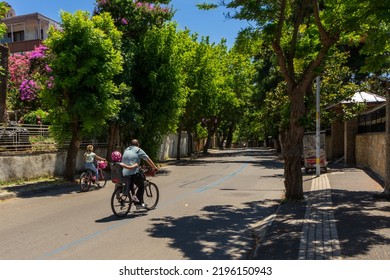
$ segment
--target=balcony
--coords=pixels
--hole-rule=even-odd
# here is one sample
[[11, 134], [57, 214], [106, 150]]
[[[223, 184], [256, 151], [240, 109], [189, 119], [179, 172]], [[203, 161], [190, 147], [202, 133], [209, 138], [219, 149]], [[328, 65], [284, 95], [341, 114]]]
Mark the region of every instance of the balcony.
[[19, 41], [11, 43], [7, 43], [9, 48], [10, 53], [16, 53], [30, 51], [34, 50], [34, 48], [40, 46], [38, 45], [42, 44], [42, 40], [38, 39], [33, 39], [35, 40], [31, 40]]

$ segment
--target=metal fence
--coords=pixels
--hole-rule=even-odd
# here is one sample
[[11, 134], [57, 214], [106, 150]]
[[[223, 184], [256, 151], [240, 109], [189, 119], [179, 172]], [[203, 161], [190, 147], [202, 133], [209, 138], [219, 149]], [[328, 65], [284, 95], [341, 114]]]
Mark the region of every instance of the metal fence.
[[[23, 124], [19, 124], [12, 122], [7, 125], [0, 123], [0, 154], [3, 153], [18, 151], [47, 151], [47, 152], [60, 150], [61, 149], [66, 149], [71, 141], [66, 141], [61, 145], [57, 144], [55, 140], [51, 137], [48, 125]], [[99, 140], [92, 138], [87, 138], [82, 141], [81, 147], [92, 144], [96, 147], [103, 147], [107, 146], [107, 140]]]
[[361, 133], [383, 132], [385, 132], [386, 126], [386, 106], [384, 103], [383, 105], [371, 111], [367, 112], [363, 114], [359, 117], [359, 125], [358, 132]]

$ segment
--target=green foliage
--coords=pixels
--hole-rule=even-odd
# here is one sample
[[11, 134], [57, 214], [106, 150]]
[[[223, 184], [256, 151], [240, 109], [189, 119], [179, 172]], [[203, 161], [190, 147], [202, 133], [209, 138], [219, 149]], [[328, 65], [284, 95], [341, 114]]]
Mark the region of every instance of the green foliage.
[[[305, 123], [311, 128], [314, 109], [314, 101], [313, 97], [314, 87], [313, 80], [317, 75], [321, 75], [322, 107], [325, 108], [342, 100], [353, 94], [358, 89], [349, 82], [358, 76], [358, 71], [372, 71], [384, 73], [389, 70], [389, 26], [388, 19], [385, 15], [389, 9], [389, 5], [382, 2], [351, 0], [342, 2], [334, 0], [319, 3], [318, 15], [316, 13], [317, 1], [305, 3], [301, 1], [275, 1], [271, 0], [253, 1], [245, 1], [233, 0], [223, 2], [227, 7], [235, 9], [234, 18], [256, 21], [257, 25], [242, 31], [238, 39], [239, 47], [249, 51], [252, 42], [260, 42], [264, 46], [272, 47], [272, 53], [268, 53], [262, 48], [258, 48], [258, 54], [254, 56], [259, 69], [258, 90], [258, 100], [266, 100], [266, 107], [273, 108], [269, 94], [275, 94], [274, 88], [282, 76], [286, 82], [284, 94], [292, 95], [291, 90], [297, 87], [307, 87], [305, 95], [305, 104], [308, 109], [308, 117]], [[332, 118], [331, 114], [323, 110], [325, 117], [325, 123], [329, 123]], [[355, 61], [355, 73], [351, 73], [345, 65], [353, 66]], [[344, 113], [350, 117], [360, 110], [353, 110]], [[366, 59], [362, 63], [358, 62], [356, 50], [362, 54], [358, 59]], [[331, 45], [337, 47], [328, 52]], [[274, 113], [263, 116], [275, 117]], [[286, 120], [279, 119], [282, 123], [287, 124]], [[284, 118], [290, 119], [288, 113]], [[343, 52], [336, 53], [336, 49]], [[262, 105], [262, 101], [256, 105]]]
[[137, 135], [148, 148], [153, 156], [155, 156], [160, 146], [160, 138], [170, 132], [175, 131], [186, 99], [186, 91], [183, 87], [184, 77], [182, 73], [182, 59], [185, 52], [181, 34], [177, 32], [175, 24], [167, 24], [160, 28], [153, 28], [144, 35], [135, 51], [134, 61], [132, 91], [137, 102], [140, 106], [141, 114], [143, 119], [142, 128], [137, 131]]
[[149, 30], [154, 27], [161, 28], [165, 22], [171, 20], [173, 16], [173, 10], [168, 6], [171, 0], [150, 0], [146, 2], [145, 1], [121, 0], [96, 0], [97, 5], [94, 13], [97, 14], [104, 12], [110, 13], [115, 22], [115, 24], [119, 30], [123, 32], [124, 38], [136, 39], [145, 34]]
[[98, 135], [105, 125], [107, 121], [119, 111], [118, 88], [113, 82], [113, 78], [122, 71], [122, 58], [119, 50], [121, 34], [116, 28], [109, 14], [105, 13], [89, 18], [88, 12], [78, 11], [73, 14], [61, 12], [62, 24], [62, 30], [50, 29], [48, 38], [45, 42], [49, 48], [50, 62], [54, 77], [54, 86], [43, 93], [42, 97], [49, 111], [49, 116], [52, 123], [52, 130], [58, 140], [62, 140], [70, 136], [70, 132], [77, 133], [81, 135]]
[[48, 112], [45, 111], [41, 109], [37, 109], [39, 110], [32, 111], [28, 113], [23, 116], [23, 122], [27, 124], [37, 124], [39, 120], [41, 123], [42, 124], [49, 124], [48, 117]]
[[[177, 36], [173, 26], [166, 28], [165, 23], [173, 17], [173, 10], [168, 6], [171, 0], [154, 1], [112, 0], [108, 1], [97, 0], [97, 6], [95, 10], [95, 14], [106, 12], [110, 13], [116, 26], [122, 33], [122, 53], [124, 71], [115, 77], [116, 84], [123, 83], [120, 87], [121, 97], [121, 109], [118, 115], [112, 119], [113, 123], [119, 124], [124, 145], [128, 145], [131, 138], [136, 137], [146, 146], [148, 153], [152, 156], [156, 155], [160, 142], [161, 134], [174, 127], [176, 119], [175, 115], [179, 112], [180, 103], [174, 104], [177, 100], [178, 90], [177, 57], [178, 52], [175, 45]], [[158, 105], [159, 100], [163, 104], [172, 103], [164, 109]], [[168, 38], [165, 34], [172, 34], [173, 38]], [[167, 80], [163, 84], [164, 76]], [[141, 86], [138, 79], [142, 80]], [[166, 92], [167, 98], [163, 98]], [[145, 88], [145, 99], [143, 92]]]
[[381, 21], [378, 25], [371, 27], [371, 30], [369, 32], [370, 36], [368, 36], [363, 48], [362, 47], [361, 53], [367, 55], [365, 62], [365, 64], [362, 68], [362, 72], [375, 73], [379, 75], [384, 74], [388, 76], [390, 73], [390, 24], [388, 20], [386, 21]]
[[[353, 96], [353, 94], [359, 90], [359, 88], [355, 83], [350, 82], [352, 74], [351, 70], [346, 65], [349, 57], [348, 53], [332, 48], [325, 62], [325, 66], [321, 78], [320, 89], [321, 123], [324, 128], [329, 128], [332, 122], [336, 120], [350, 119], [357, 116], [361, 111], [362, 107], [358, 104], [352, 104], [342, 110], [342, 115], [341, 113], [333, 110], [337, 104]], [[316, 99], [315, 95], [316, 89], [316, 84], [313, 83], [311, 94], [308, 94], [306, 98], [306, 106], [308, 109], [305, 125], [307, 130], [314, 130], [315, 126], [315, 107]]]
[[203, 3], [195, 5], [201, 10], [212, 10], [218, 8], [218, 5], [216, 4], [206, 3]]
[[190, 91], [186, 107], [186, 114], [187, 122], [192, 128], [204, 118], [210, 119], [218, 116], [220, 111], [220, 105], [223, 97], [223, 93], [230, 94], [229, 92], [224, 92], [224, 79], [223, 74], [226, 51], [223, 45], [212, 45], [208, 42], [207, 38], [203, 38], [200, 43], [195, 44], [186, 74], [187, 75], [186, 86]]
[[194, 130], [195, 134], [195, 140], [199, 141], [200, 140], [205, 139], [207, 137], [208, 133], [207, 129], [203, 127], [200, 123], [197, 123]]
[[[4, 18], [6, 15], [9, 9], [9, 5], [6, 2], [2, 1], [4, 2], [0, 2], [0, 19]], [[3, 38], [4, 34], [6, 33], [7, 29], [6, 25], [3, 23], [1, 23], [0, 26], [0, 38]]]

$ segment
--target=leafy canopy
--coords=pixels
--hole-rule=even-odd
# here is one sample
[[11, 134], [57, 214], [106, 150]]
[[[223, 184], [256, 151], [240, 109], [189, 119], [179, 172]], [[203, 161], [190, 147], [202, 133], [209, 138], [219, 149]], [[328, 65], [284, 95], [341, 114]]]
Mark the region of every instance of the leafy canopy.
[[74, 15], [67, 12], [61, 12], [62, 25], [60, 30], [50, 28], [49, 36], [45, 43], [49, 47], [50, 63], [54, 78], [54, 84], [52, 88], [44, 92], [43, 99], [50, 110], [50, 115], [57, 138], [69, 136], [70, 127], [77, 126], [82, 135], [92, 134], [96, 135], [102, 128], [108, 119], [118, 111], [118, 103], [116, 96], [118, 89], [112, 80], [114, 76], [122, 71], [122, 58], [119, 50], [121, 34], [116, 28], [110, 15], [106, 13], [89, 18], [89, 12], [77, 11]]

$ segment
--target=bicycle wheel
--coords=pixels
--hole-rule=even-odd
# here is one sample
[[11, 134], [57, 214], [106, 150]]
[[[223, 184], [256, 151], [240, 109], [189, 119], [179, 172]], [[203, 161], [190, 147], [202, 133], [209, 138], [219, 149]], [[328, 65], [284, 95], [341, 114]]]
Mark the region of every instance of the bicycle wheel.
[[79, 183], [81, 191], [86, 192], [90, 190], [91, 186], [90, 176], [90, 172], [86, 171], [87, 172], [83, 172], [80, 176]]
[[98, 174], [99, 172], [98, 181], [96, 182], [100, 188], [104, 188], [107, 182], [107, 176], [106, 172], [100, 169], [99, 168]]
[[120, 186], [116, 186], [115, 190], [112, 195], [111, 200], [111, 207], [113, 212], [115, 216], [120, 217], [124, 217], [129, 213], [132, 203], [128, 195], [123, 194], [123, 188]]
[[157, 206], [159, 199], [159, 190], [156, 184], [153, 183], [149, 181], [146, 181], [145, 185], [144, 198], [144, 202], [147, 206], [146, 209], [149, 210], [153, 210]]

